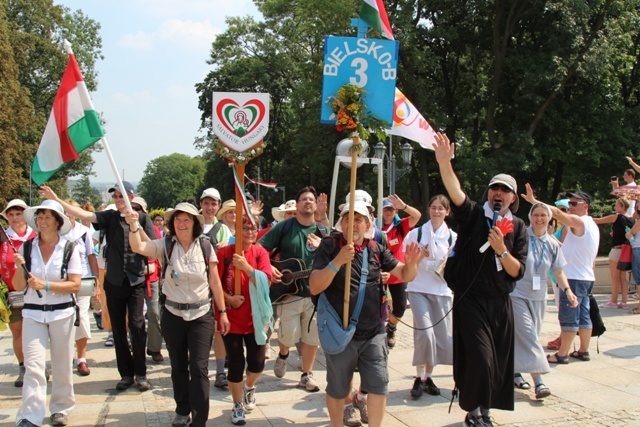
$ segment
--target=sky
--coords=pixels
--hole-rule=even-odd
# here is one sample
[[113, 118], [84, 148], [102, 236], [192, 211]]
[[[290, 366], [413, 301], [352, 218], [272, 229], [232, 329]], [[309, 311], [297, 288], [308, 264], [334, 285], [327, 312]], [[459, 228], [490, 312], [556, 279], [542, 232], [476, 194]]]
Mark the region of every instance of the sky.
[[[128, 181], [139, 181], [148, 163], [155, 158], [177, 152], [192, 156], [202, 154], [193, 145], [195, 137], [199, 136], [200, 113], [195, 84], [203, 81], [212, 66], [206, 64], [214, 38], [226, 29], [225, 17], [230, 16], [260, 16], [252, 0], [54, 0], [54, 4], [60, 4], [74, 10], [81, 9], [86, 16], [100, 23], [104, 61], [97, 61], [98, 90], [91, 94], [95, 107], [105, 120], [106, 137], [119, 173]], [[104, 150], [93, 155], [95, 177], [90, 178], [92, 182], [115, 182], [115, 176]]]

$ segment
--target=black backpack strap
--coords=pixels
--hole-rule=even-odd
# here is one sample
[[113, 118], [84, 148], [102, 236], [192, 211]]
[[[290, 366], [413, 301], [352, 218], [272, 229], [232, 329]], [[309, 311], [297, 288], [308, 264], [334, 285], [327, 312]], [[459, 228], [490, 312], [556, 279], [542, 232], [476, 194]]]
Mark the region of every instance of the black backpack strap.
[[208, 280], [210, 276], [209, 260], [213, 250], [213, 246], [210, 240], [203, 236], [199, 236], [199, 241], [202, 252], [205, 259], [205, 262], [207, 277]]
[[222, 222], [219, 221], [215, 223], [206, 235], [210, 241], [214, 251], [218, 252], [217, 251], [218, 242], [217, 235], [222, 226]]
[[[422, 226], [418, 228], [417, 237], [417, 243], [420, 245], [421, 240], [423, 231], [422, 230]], [[450, 234], [450, 238], [451, 240], [451, 236]]]
[[67, 240], [64, 247], [63, 256], [63, 260], [61, 268], [61, 272], [60, 275], [61, 279], [66, 279], [67, 275], [67, 270], [68, 264], [74, 249], [76, 245], [75, 242], [70, 242], [72, 241]]
[[[25, 280], [29, 279], [27, 272], [31, 272], [31, 254], [33, 239], [28, 239], [30, 240], [25, 241], [22, 246], [23, 250], [23, 258], [24, 256], [26, 270], [24, 274], [25, 274]], [[27, 289], [25, 286], [25, 290]]]
[[320, 235], [318, 236], [322, 238], [326, 237], [329, 233], [329, 232], [327, 228], [324, 224], [317, 222], [316, 221], [317, 228], [317, 232], [315, 233]]
[[170, 262], [170, 260], [173, 248], [175, 244], [175, 242], [171, 236], [165, 236], [164, 239], [164, 247], [165, 259], [163, 265], [161, 276], [163, 280], [165, 277], [166, 270]]

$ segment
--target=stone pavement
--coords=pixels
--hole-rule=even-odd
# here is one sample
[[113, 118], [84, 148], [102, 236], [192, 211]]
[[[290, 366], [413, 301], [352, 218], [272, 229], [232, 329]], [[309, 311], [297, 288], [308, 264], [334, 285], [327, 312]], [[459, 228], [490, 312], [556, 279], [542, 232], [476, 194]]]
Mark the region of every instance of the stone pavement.
[[[516, 411], [491, 411], [497, 426], [640, 426], [640, 411], [637, 407], [640, 396], [640, 316], [629, 315], [625, 309], [602, 309], [607, 331], [599, 340], [600, 353], [596, 354], [596, 341], [591, 342], [591, 362], [571, 361], [570, 365], [552, 366], [552, 371], [544, 377], [553, 394], [543, 401], [536, 401], [532, 390], [516, 392]], [[114, 388], [118, 378], [114, 349], [102, 346], [107, 333], [96, 330], [94, 324], [93, 337], [89, 344], [88, 359], [92, 371], [89, 377], [74, 376], [77, 407], [69, 419], [72, 426], [117, 426], [162, 427], [171, 425], [175, 406], [173, 401], [168, 358], [161, 364], [154, 365], [149, 358], [149, 377], [154, 389], [141, 393], [133, 388], [119, 393]], [[426, 395], [414, 401], [409, 394], [415, 372], [412, 366], [412, 333], [408, 326], [399, 325], [398, 344], [390, 353], [390, 389], [385, 426], [462, 426], [465, 413], [455, 403], [448, 414], [453, 382], [450, 367], [440, 366], [435, 368], [434, 381], [442, 390], [442, 396], [435, 397]], [[273, 376], [274, 352], [267, 362], [265, 374], [259, 381], [257, 391], [257, 407], [247, 418], [247, 426], [283, 426], [287, 425], [324, 426], [329, 424], [324, 400], [325, 362], [321, 351], [315, 366], [315, 375], [321, 383], [321, 392], [309, 393], [297, 387], [300, 373], [298, 369], [299, 361], [294, 349], [289, 360], [289, 369], [283, 380]], [[15, 426], [15, 416], [21, 401], [21, 391], [12, 385], [18, 371], [11, 347], [10, 331], [0, 332], [0, 426]], [[209, 426], [231, 426], [230, 419], [231, 400], [228, 391], [213, 387], [215, 364], [213, 357], [210, 365], [211, 389]], [[557, 335], [557, 309], [550, 303], [541, 339], [545, 343]], [[411, 313], [408, 309], [404, 321], [411, 324]], [[599, 302], [607, 301], [607, 296], [597, 296]], [[47, 412], [46, 425], [50, 425]]]

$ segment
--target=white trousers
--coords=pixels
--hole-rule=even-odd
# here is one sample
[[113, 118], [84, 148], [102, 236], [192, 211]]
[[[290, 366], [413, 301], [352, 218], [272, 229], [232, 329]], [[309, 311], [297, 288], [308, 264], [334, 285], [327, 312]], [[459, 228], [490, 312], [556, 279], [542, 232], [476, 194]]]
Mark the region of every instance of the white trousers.
[[74, 329], [75, 312], [74, 315], [47, 323], [40, 323], [28, 318], [23, 319], [22, 341], [24, 356], [24, 365], [26, 370], [22, 390], [22, 404], [17, 414], [17, 420], [26, 419], [37, 425], [42, 425], [45, 414], [47, 383], [45, 375], [46, 351], [50, 346], [52, 375], [51, 397], [49, 407], [51, 414], [58, 413], [69, 415], [75, 406], [75, 398], [73, 386], [72, 365], [74, 350]]
[[74, 328], [75, 340], [77, 340], [85, 338], [90, 339], [91, 335], [89, 313], [89, 309], [91, 301], [91, 296], [76, 296], [76, 301], [79, 308], [80, 317], [79, 318], [79, 327]]

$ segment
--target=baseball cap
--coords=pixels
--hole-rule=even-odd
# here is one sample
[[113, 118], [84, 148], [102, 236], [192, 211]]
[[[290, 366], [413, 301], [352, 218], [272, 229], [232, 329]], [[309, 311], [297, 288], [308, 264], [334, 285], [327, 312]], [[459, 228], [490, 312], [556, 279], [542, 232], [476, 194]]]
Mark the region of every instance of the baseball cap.
[[563, 207], [568, 209], [569, 207], [569, 199], [562, 199], [556, 201], [555, 204], [556, 207]]
[[590, 205], [591, 201], [591, 200], [590, 196], [586, 193], [581, 191], [576, 191], [574, 192], [569, 192], [568, 194], [573, 197], [581, 199], [585, 201], [587, 205]]
[[[130, 194], [134, 194], [134, 190], [135, 191], [133, 186], [130, 182], [126, 181], [122, 181], [125, 191]], [[121, 191], [119, 186], [117, 182], [107, 192], [111, 193], [115, 191]]]
[[218, 190], [212, 187], [204, 190], [200, 198], [200, 201], [207, 197], [211, 198], [215, 200], [221, 201], [221, 196]]
[[515, 201], [511, 204], [509, 208], [512, 213], [518, 212], [519, 204], [519, 199], [517, 191], [517, 183], [515, 179], [511, 175], [505, 174], [498, 174], [493, 177], [490, 181], [483, 195], [482, 199], [483, 203], [488, 200], [488, 191], [490, 186], [494, 184], [501, 184], [506, 186], [511, 189], [515, 196]]
[[384, 198], [382, 204], [382, 208], [395, 208], [393, 204], [388, 198]]

